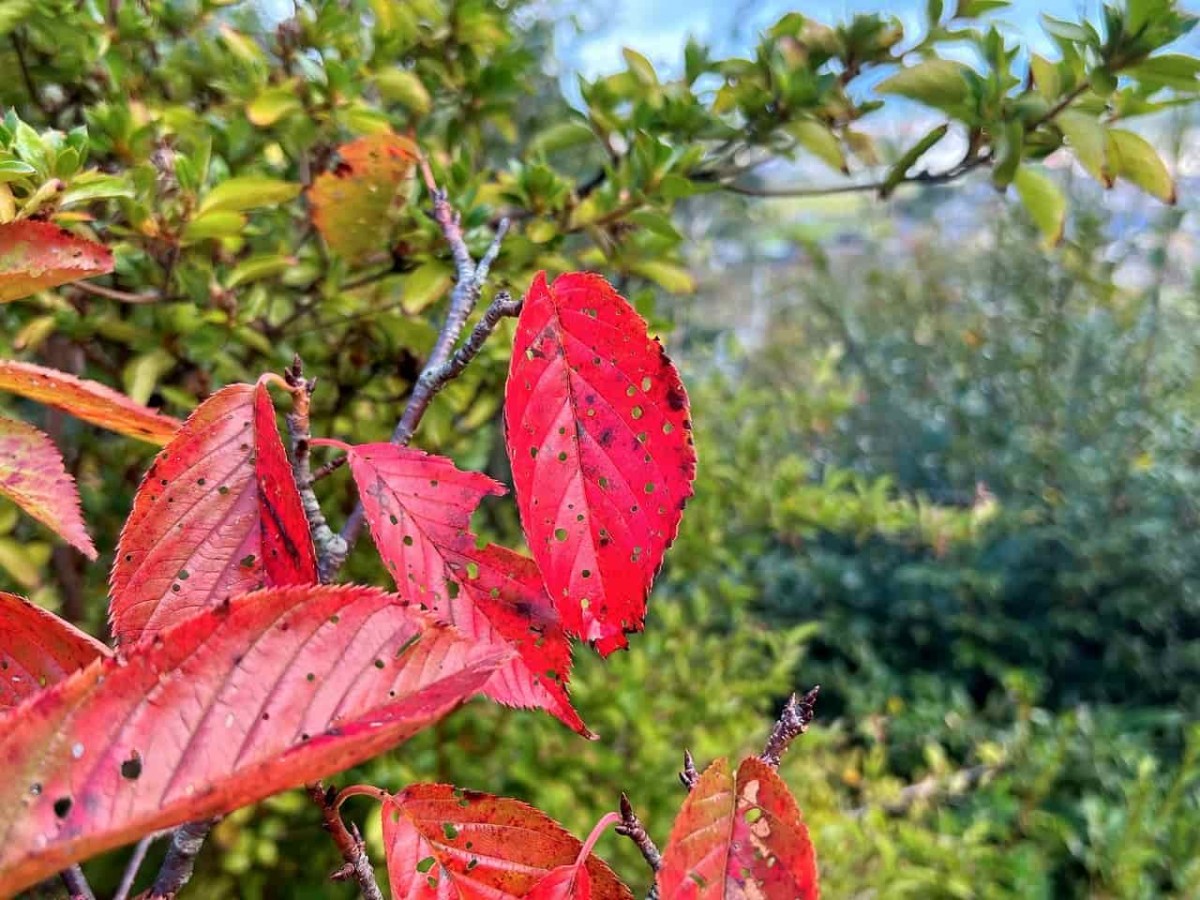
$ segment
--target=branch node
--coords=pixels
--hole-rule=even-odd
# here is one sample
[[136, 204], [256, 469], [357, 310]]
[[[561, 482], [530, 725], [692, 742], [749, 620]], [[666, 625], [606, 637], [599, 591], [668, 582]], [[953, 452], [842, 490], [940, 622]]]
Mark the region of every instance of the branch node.
[[661, 853], [647, 832], [643, 824], [634, 811], [627, 795], [623, 792], [620, 799], [620, 807], [621, 823], [615, 826], [616, 832], [629, 838], [637, 847], [647, 864], [653, 872], [657, 873], [661, 867], [662, 861]]
[[699, 779], [700, 775], [696, 767], [694, 759], [690, 751], [685, 749], [684, 754], [684, 761], [683, 768], [679, 775], [680, 782], [688, 791], [692, 790]]
[[821, 687], [816, 685], [802, 697], [793, 693], [786, 704], [767, 741], [763, 752], [760, 757], [765, 763], [773, 768], [778, 768], [782, 757], [793, 740], [806, 731], [814, 716], [815, 703]]

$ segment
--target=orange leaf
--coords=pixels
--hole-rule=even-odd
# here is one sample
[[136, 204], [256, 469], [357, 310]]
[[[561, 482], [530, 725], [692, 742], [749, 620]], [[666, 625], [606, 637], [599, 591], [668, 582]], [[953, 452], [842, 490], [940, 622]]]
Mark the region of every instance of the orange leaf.
[[0, 591], [0, 711], [15, 706], [27, 697], [85, 667], [95, 660], [111, 657], [111, 651], [98, 641], [57, 616], [18, 596]]
[[47, 222], [23, 220], [0, 225], [0, 303], [9, 302], [52, 287], [113, 271], [112, 252], [102, 245], [76, 236], [57, 226]]
[[410, 176], [419, 154], [416, 146], [411, 140], [392, 133], [381, 133], [360, 138], [338, 148], [339, 162], [333, 170], [318, 175], [308, 193], [314, 223], [331, 249], [352, 262], [359, 261], [374, 251], [386, 249], [390, 226], [389, 216], [394, 206], [402, 203], [401, 188]]
[[675, 822], [657, 878], [661, 900], [741, 900], [752, 897], [815, 900], [819, 895], [815, 853], [796, 801], [778, 774], [757, 757], [743, 760], [734, 779], [724, 758], [716, 761], [706, 770], [688, 795]]
[[60, 454], [50, 438], [35, 428], [25, 423], [0, 417], [0, 494], [8, 497], [31, 516], [44, 524], [91, 559], [96, 559], [97, 552], [88, 534], [81, 514], [79, 497], [74, 480], [66, 471]]
[[182, 822], [219, 815], [364, 761], [424, 728], [476, 693], [502, 658], [495, 649], [481, 648], [391, 595], [373, 588], [325, 585], [271, 590], [242, 596], [171, 627], [124, 658], [93, 665], [0, 715], [0, 754], [6, 776], [0, 781], [0, 896], [9, 896], [78, 860]]
[[0, 392], [12, 393], [62, 410], [89, 423], [132, 437], [160, 445], [167, 443], [181, 425], [180, 421], [137, 403], [121, 393], [96, 382], [79, 378], [64, 372], [32, 364], [0, 359]]

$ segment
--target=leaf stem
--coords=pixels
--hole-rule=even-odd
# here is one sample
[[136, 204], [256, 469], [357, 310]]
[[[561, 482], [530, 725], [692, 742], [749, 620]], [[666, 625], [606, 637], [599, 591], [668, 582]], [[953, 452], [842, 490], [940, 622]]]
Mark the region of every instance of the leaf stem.
[[331, 835], [344, 861], [345, 865], [331, 876], [335, 880], [347, 880], [352, 878], [356, 881], [365, 900], [384, 900], [375, 878], [374, 870], [365, 851], [365, 844], [357, 828], [352, 825], [353, 831], [348, 830], [339, 812], [340, 795], [333, 788], [327, 789], [320, 783], [306, 785], [309, 795], [321, 811], [324, 829]]

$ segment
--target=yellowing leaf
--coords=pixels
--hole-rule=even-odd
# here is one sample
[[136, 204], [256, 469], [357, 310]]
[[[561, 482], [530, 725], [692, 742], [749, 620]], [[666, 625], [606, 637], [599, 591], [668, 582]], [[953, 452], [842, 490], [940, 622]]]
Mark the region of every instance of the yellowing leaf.
[[1068, 110], [1059, 114], [1055, 119], [1075, 156], [1084, 169], [1106, 187], [1112, 187], [1114, 180], [1114, 173], [1109, 161], [1109, 142], [1103, 125], [1095, 117], [1076, 111]]
[[291, 113], [299, 111], [302, 107], [294, 84], [290, 83], [269, 88], [260, 94], [247, 106], [247, 117], [255, 126], [268, 127]]
[[1115, 174], [1165, 203], [1173, 205], [1176, 201], [1176, 190], [1174, 182], [1163, 161], [1150, 143], [1136, 133], [1121, 129], [1111, 129], [1108, 133], [1108, 145], [1109, 155]]
[[404, 311], [412, 315], [419, 313], [438, 300], [449, 290], [453, 282], [453, 274], [450, 268], [442, 263], [434, 261], [423, 264], [404, 278], [402, 303]]
[[929, 59], [901, 70], [876, 86], [879, 93], [898, 94], [939, 109], [956, 106], [968, 98], [968, 84], [966, 76], [970, 69], [961, 63], [943, 59]]
[[427, 114], [431, 110], [432, 102], [429, 92], [419, 77], [410, 70], [399, 68], [388, 68], [376, 74], [375, 83], [381, 95], [385, 100], [400, 104], [419, 116]]
[[645, 260], [634, 263], [629, 267], [632, 272], [654, 282], [670, 293], [683, 294], [695, 292], [695, 281], [687, 270], [679, 266], [658, 260]]
[[201, 203], [199, 209], [200, 215], [220, 211], [228, 211], [239, 212], [266, 206], [272, 206], [287, 202], [295, 198], [301, 192], [301, 185], [261, 176], [243, 176], [229, 179], [219, 184], [211, 190]]
[[788, 125], [786, 129], [796, 140], [800, 146], [820, 159], [831, 168], [844, 174], [849, 172], [840, 141], [826, 125], [812, 120], [801, 120]]
[[1064, 196], [1055, 183], [1043, 173], [1027, 165], [1021, 167], [1016, 174], [1013, 183], [1019, 197], [1033, 220], [1045, 237], [1047, 245], [1054, 246], [1061, 240], [1065, 223], [1066, 203]]

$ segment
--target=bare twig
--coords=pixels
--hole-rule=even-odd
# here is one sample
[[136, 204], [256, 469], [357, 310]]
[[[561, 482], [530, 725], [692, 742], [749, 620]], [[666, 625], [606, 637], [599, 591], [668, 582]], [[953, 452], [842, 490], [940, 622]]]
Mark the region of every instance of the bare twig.
[[[484, 320], [492, 323], [482, 331], [477, 327], [460, 355], [455, 353], [455, 348], [478, 299], [491, 266], [499, 254], [501, 243], [508, 229], [508, 220], [501, 220], [490, 245], [476, 264], [465, 241], [459, 216], [450, 203], [445, 192], [437, 185], [427, 159], [421, 158], [420, 163], [423, 179], [433, 201], [432, 217], [437, 222], [450, 249], [456, 271], [456, 280], [445, 319], [431, 352], [414, 387], [404, 411], [392, 434], [391, 443], [404, 446], [409, 442], [433, 398], [473, 358], [490, 332], [513, 305], [506, 295], [490, 318], [485, 312]], [[341, 537], [345, 544], [344, 550], [330, 552], [327, 577], [332, 578], [341, 567], [361, 532], [364, 521], [363, 505], [358, 501], [343, 527]], [[334, 471], [342, 463], [335, 461], [321, 469], [322, 476]], [[478, 335], [478, 341], [472, 350], [467, 348]]]
[[782, 756], [794, 738], [804, 733], [813, 719], [815, 703], [821, 686], [816, 685], [802, 697], [793, 693], [784, 708], [769, 737], [760, 758], [772, 768], [778, 768]]
[[68, 890], [70, 900], [95, 900], [95, 896], [80, 866], [76, 864], [62, 871], [61, 877]]
[[284, 378], [292, 393], [293, 403], [292, 411], [285, 417], [292, 447], [292, 469], [316, 551], [320, 581], [327, 583], [336, 569], [331, 569], [334, 560], [344, 560], [347, 552], [345, 540], [329, 527], [315, 494], [310, 463], [310, 402], [317, 383], [315, 379], [307, 380], [303, 377], [303, 368], [301, 358], [296, 354], [292, 366], [285, 371]]
[[210, 819], [186, 823], [174, 831], [170, 847], [148, 895], [149, 900], [173, 900], [190, 879], [194, 871], [196, 859], [202, 848], [204, 841], [217, 819]]
[[373, 868], [366, 853], [364, 842], [356, 827], [352, 826], [353, 832], [347, 829], [339, 811], [339, 795], [335, 789], [327, 789], [318, 782], [307, 786], [308, 794], [321, 810], [324, 828], [332, 837], [346, 865], [331, 875], [333, 880], [347, 880], [352, 878], [356, 881], [365, 900], [383, 900], [382, 894], [376, 881]]
[[684, 787], [689, 791], [693, 789], [700, 776], [693, 757], [689, 750], [684, 750], [684, 763], [682, 771], [679, 774], [679, 778]]
[[621, 822], [615, 828], [616, 832], [629, 838], [637, 847], [647, 864], [653, 872], [657, 873], [661, 867], [662, 857], [660, 852], [653, 840], [648, 834], [643, 824], [634, 811], [627, 795], [622, 793], [620, 801]]
[[76, 281], [70, 286], [86, 293], [130, 304], [145, 304], [159, 302], [164, 299], [164, 295], [157, 291], [151, 291], [135, 294], [85, 281]]
[[135, 847], [127, 863], [118, 887], [113, 896], [113, 900], [126, 900], [131, 892], [143, 862], [150, 846], [159, 835], [151, 834], [141, 839]]

